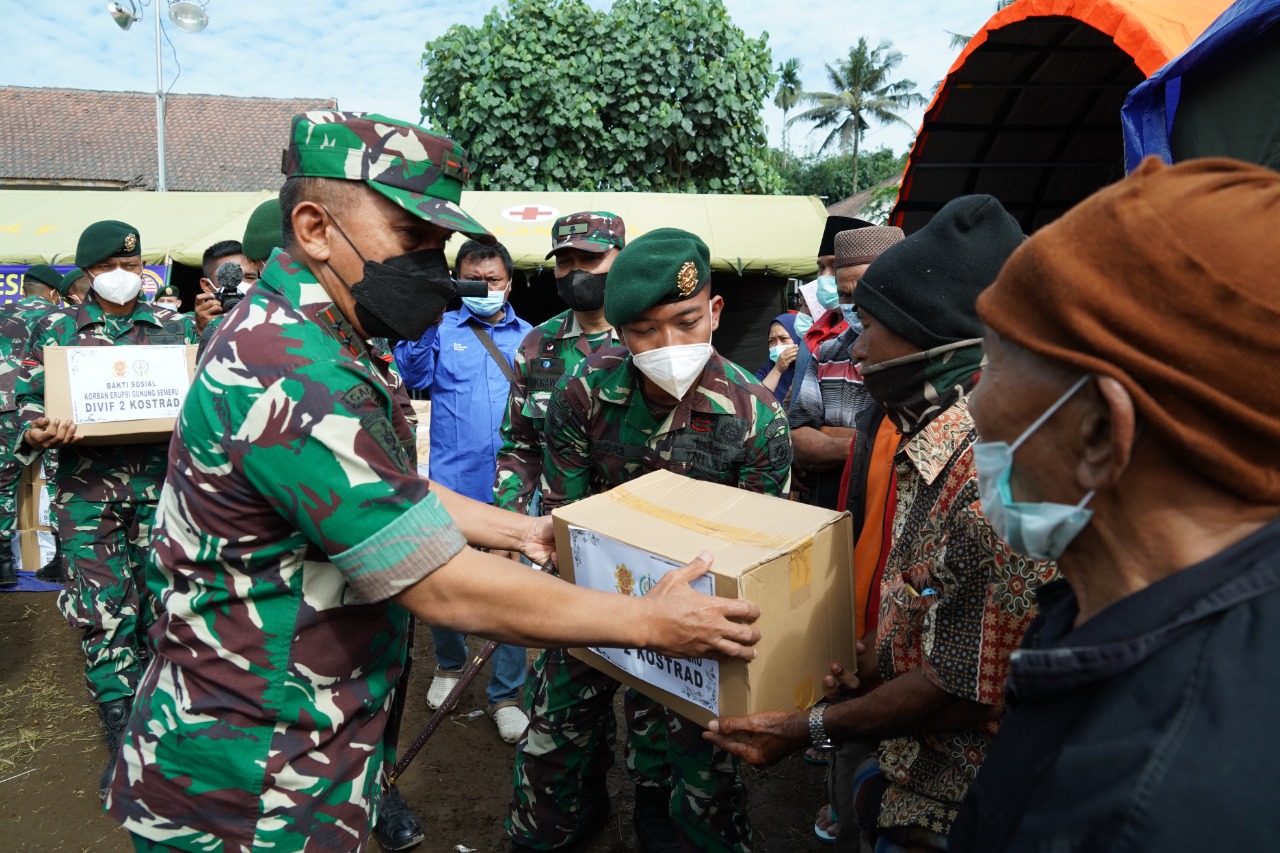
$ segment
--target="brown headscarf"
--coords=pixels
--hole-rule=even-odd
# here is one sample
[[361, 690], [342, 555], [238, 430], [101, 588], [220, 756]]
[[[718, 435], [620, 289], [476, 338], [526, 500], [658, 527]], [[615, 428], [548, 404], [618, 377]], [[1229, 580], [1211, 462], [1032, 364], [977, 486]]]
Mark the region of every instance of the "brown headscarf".
[[1149, 157], [1131, 176], [1100, 191], [1036, 233], [1012, 255], [995, 283], [977, 301], [981, 320], [1001, 336], [1053, 360], [1116, 379], [1132, 394], [1147, 431], [1161, 441], [1175, 458], [1230, 491], [1259, 502], [1280, 503], [1280, 175], [1262, 167], [1226, 159], [1193, 160], [1171, 167]]

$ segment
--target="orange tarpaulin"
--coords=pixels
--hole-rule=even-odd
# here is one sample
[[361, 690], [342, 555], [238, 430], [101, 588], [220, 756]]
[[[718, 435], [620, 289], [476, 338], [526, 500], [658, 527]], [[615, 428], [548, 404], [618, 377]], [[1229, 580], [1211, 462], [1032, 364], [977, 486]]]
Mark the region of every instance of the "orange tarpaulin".
[[1124, 175], [1120, 109], [1127, 91], [1183, 51], [1230, 4], [1229, 0], [1019, 0], [994, 15], [959, 54], [930, 104], [908, 162], [891, 221], [909, 232], [919, 229], [949, 199], [965, 193], [989, 192], [1001, 200], [1029, 231], [1056, 217], [1084, 196]]

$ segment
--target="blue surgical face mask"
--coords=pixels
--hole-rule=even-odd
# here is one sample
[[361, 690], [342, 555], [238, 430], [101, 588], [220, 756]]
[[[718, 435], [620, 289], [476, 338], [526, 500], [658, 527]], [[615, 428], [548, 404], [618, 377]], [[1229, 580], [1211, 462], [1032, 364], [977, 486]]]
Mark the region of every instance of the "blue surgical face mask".
[[852, 329], [859, 335], [863, 334], [864, 328], [858, 315], [856, 306], [851, 304], [843, 303], [841, 307], [845, 320]]
[[816, 299], [824, 309], [833, 310], [837, 308], [840, 303], [837, 283], [834, 275], [824, 275], [817, 278]]
[[1010, 491], [1014, 452], [1061, 407], [1088, 382], [1087, 374], [1079, 380], [1011, 444], [1004, 442], [978, 442], [973, 445], [974, 460], [978, 477], [979, 494], [985, 516], [999, 536], [1015, 551], [1038, 560], [1056, 560], [1092, 518], [1093, 511], [1085, 508], [1096, 492], [1090, 490], [1077, 505], [1042, 502], [1015, 502]]
[[813, 325], [813, 318], [806, 314], [797, 314], [794, 324], [796, 337], [801, 341]]
[[769, 355], [771, 362], [776, 363], [781, 357], [784, 351], [788, 349], [788, 345], [780, 345], [769, 348]]
[[506, 300], [506, 289], [496, 293], [492, 292], [486, 297], [462, 297], [463, 304], [474, 314], [479, 317], [487, 317], [496, 313], [501, 310]]

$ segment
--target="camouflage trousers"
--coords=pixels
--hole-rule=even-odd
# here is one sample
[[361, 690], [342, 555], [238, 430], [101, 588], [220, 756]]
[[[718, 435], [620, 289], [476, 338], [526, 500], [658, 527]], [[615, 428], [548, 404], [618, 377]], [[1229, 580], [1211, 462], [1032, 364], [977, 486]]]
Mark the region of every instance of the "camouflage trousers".
[[147, 552], [156, 510], [155, 502], [131, 501], [94, 502], [73, 500], [56, 500], [52, 506], [52, 520], [61, 537], [63, 552], [71, 578], [59, 599], [59, 606], [72, 628], [81, 628], [87, 689], [93, 702], [102, 703], [133, 695], [147, 656], [147, 632], [156, 619], [156, 601], [144, 578]]
[[16, 412], [2, 412], [0, 416], [0, 540], [6, 540], [16, 528], [17, 503], [16, 505], [17, 486], [25, 466], [13, 456], [12, 451], [18, 440], [18, 428]]
[[[612, 765], [616, 727], [612, 702], [620, 683], [559, 649], [544, 650], [535, 662], [533, 675], [526, 687], [525, 705], [531, 726], [518, 746], [514, 771], [514, 792], [506, 823], [508, 834], [524, 846], [540, 850], [553, 850], [576, 842], [585, 783], [599, 785]], [[671, 787], [671, 808], [685, 849], [712, 851], [750, 851], [750, 832], [746, 815], [746, 792], [737, 775], [737, 760], [701, 739], [702, 728], [628, 688], [624, 693], [624, 713], [627, 725], [626, 759], [630, 777], [638, 787]]]

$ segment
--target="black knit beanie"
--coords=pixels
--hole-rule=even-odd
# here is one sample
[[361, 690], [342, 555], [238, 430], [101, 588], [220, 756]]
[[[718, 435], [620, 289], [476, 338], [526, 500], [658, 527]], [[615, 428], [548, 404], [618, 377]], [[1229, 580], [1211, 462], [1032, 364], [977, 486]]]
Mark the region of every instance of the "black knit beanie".
[[856, 288], [854, 301], [890, 330], [924, 350], [982, 336], [983, 328], [976, 311], [977, 296], [996, 279], [1004, 263], [1025, 238], [1018, 223], [992, 195], [974, 195], [958, 197], [945, 205], [924, 228], [885, 250], [868, 268]]

